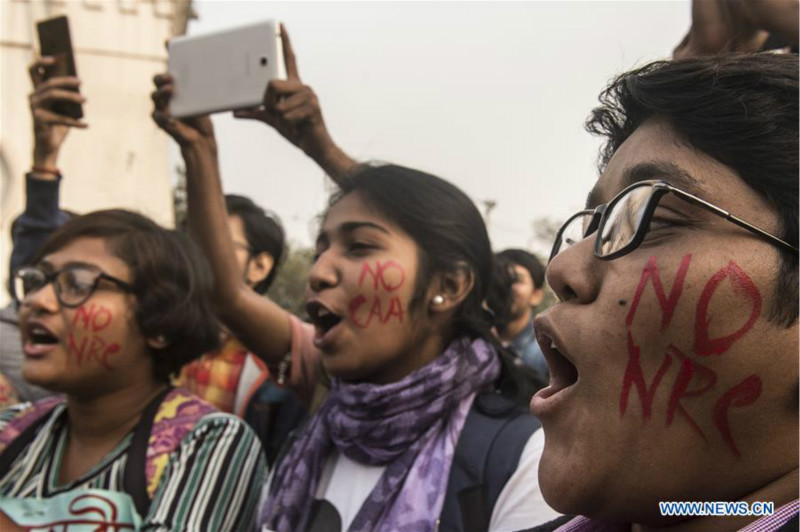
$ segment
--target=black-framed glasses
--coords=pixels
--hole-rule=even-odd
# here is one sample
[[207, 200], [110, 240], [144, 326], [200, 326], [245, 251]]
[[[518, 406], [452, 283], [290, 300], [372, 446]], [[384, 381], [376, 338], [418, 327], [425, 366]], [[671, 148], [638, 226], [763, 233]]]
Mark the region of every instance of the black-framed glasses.
[[93, 267], [81, 265], [72, 265], [48, 274], [38, 266], [25, 266], [18, 269], [13, 273], [12, 292], [14, 299], [18, 303], [52, 282], [59, 303], [65, 307], [72, 308], [78, 307], [91, 297], [102, 279], [112, 283], [122, 290], [129, 293], [134, 290], [130, 284], [105, 273]]
[[609, 202], [598, 206], [594, 209], [581, 211], [570, 217], [558, 231], [549, 260], [553, 259], [557, 254], [584, 239], [596, 231], [598, 235], [595, 241], [594, 257], [604, 260], [612, 260], [630, 253], [640, 245], [645, 237], [655, 210], [661, 198], [670, 193], [681, 199], [727, 220], [747, 230], [766, 241], [796, 255], [798, 254], [798, 248], [771, 234], [733, 215], [729, 212], [662, 181], [642, 181], [627, 187]]

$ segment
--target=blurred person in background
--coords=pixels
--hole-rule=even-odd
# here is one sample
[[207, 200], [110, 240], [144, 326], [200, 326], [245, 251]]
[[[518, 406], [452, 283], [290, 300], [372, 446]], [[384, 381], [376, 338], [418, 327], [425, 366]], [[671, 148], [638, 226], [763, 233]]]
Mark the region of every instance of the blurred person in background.
[[533, 322], [535, 308], [544, 300], [544, 267], [536, 256], [521, 249], [507, 249], [497, 254], [498, 259], [505, 261], [510, 269], [511, 285], [511, 304], [509, 320], [504, 325], [498, 328], [498, 335], [504, 346], [510, 347], [525, 363], [535, 371], [539, 380], [545, 383], [549, 380], [549, 371], [541, 349], [537, 342]]

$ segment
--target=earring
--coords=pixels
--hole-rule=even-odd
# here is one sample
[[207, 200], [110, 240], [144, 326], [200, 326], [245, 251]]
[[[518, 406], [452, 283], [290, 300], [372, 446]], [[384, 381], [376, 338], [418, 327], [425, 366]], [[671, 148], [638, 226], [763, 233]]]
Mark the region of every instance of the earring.
[[155, 339], [157, 343], [162, 344], [166, 344], [167, 342], [167, 340], [165, 336], [163, 335], [157, 335]]
[[444, 298], [442, 295], [436, 294], [432, 299], [432, 303], [435, 305], [440, 305], [444, 303]]

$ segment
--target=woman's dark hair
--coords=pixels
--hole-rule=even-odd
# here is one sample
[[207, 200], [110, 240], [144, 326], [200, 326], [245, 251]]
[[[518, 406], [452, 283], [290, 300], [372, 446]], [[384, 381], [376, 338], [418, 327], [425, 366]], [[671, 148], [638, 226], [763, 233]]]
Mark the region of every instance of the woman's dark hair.
[[[734, 170], [746, 184], [773, 207], [781, 219], [781, 238], [797, 247], [798, 240], [798, 56], [765, 53], [656, 62], [622, 75], [613, 80], [600, 96], [601, 105], [592, 112], [586, 124], [588, 131], [606, 137], [606, 143], [601, 152], [600, 163], [602, 169], [625, 140], [650, 117], [666, 119], [673, 129], [692, 146]], [[776, 294], [768, 319], [789, 327], [798, 320], [798, 256], [781, 250], [781, 266], [777, 276]]]
[[524, 397], [523, 387], [518, 383], [512, 355], [502, 350], [491, 331], [492, 323], [491, 317], [482, 306], [492, 279], [493, 256], [487, 229], [480, 213], [468, 196], [456, 186], [440, 178], [417, 170], [395, 165], [364, 165], [341, 183], [341, 190], [330, 198], [331, 207], [347, 194], [358, 192], [365, 201], [395, 223], [413, 239], [418, 248], [420, 267], [414, 294], [409, 307], [412, 312], [426, 304], [424, 296], [432, 275], [438, 272], [454, 271], [466, 267], [472, 271], [475, 283], [472, 290], [455, 312], [451, 333], [455, 336], [481, 337], [491, 342], [498, 348], [503, 370], [498, 386], [506, 395], [528, 401], [530, 396]]
[[265, 294], [277, 275], [283, 254], [285, 237], [284, 231], [278, 218], [274, 213], [268, 213], [247, 197], [231, 194], [226, 194], [225, 199], [228, 214], [237, 216], [242, 220], [246, 238], [250, 247], [249, 252], [252, 257], [266, 251], [274, 260], [272, 269], [265, 279], [253, 286], [253, 290], [260, 294]]
[[203, 354], [219, 348], [219, 324], [213, 312], [211, 301], [213, 281], [210, 268], [195, 244], [186, 235], [163, 228], [144, 216], [128, 211], [115, 209], [94, 212], [76, 218], [64, 224], [45, 242], [34, 260], [34, 264], [79, 238], [101, 238], [106, 241], [111, 252], [125, 262], [131, 271], [131, 283], [136, 300], [135, 318], [142, 335], [148, 339], [162, 335], [169, 344], [162, 349], [149, 348], [154, 361], [155, 378], [168, 383], [170, 375], [179, 371], [182, 366]]

